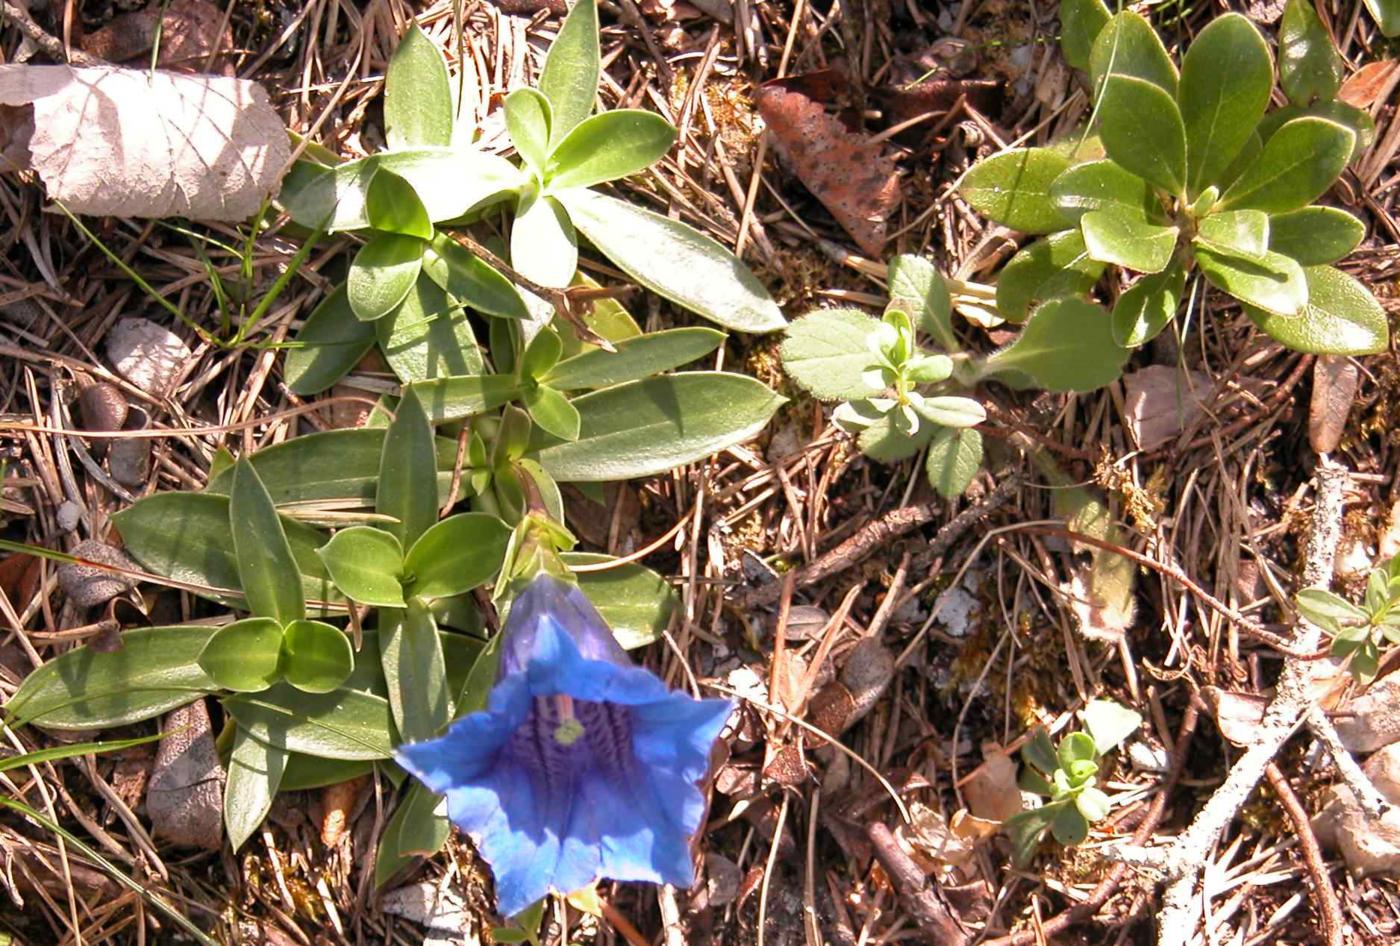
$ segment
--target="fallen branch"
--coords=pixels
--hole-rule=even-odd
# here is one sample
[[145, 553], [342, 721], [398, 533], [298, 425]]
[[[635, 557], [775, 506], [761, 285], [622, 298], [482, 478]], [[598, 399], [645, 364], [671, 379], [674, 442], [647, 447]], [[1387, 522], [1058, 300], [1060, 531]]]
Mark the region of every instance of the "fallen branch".
[[1380, 819], [1390, 807], [1389, 803], [1375, 786], [1343, 744], [1330, 718], [1318, 707], [1314, 706], [1308, 714], [1307, 723], [1314, 737], [1327, 750], [1344, 782], [1352, 791], [1362, 811], [1371, 819]]
[[1344, 922], [1336, 892], [1331, 882], [1320, 846], [1311, 826], [1310, 817], [1277, 764], [1272, 762], [1266, 766], [1265, 774], [1280, 800], [1296, 834], [1311, 883], [1314, 903], [1326, 946], [1342, 946]]
[[883, 822], [875, 821], [867, 827], [866, 834], [874, 849], [876, 857], [888, 875], [902, 905], [925, 936], [925, 941], [941, 946], [964, 946], [968, 941], [967, 933], [951, 911], [934, 884], [929, 881], [925, 871], [902, 850], [890, 829]]

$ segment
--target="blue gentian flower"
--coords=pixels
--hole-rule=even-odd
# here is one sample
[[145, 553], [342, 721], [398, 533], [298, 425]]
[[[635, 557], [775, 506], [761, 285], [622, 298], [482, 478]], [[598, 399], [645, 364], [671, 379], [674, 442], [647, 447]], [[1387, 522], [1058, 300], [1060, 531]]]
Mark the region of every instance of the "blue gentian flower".
[[700, 825], [706, 803], [696, 783], [708, 770], [710, 751], [732, 709], [728, 700], [699, 700], [669, 690], [656, 675], [632, 664], [597, 611], [577, 587], [542, 573], [513, 601], [503, 633], [499, 676], [486, 709], [458, 720], [438, 739], [401, 746], [395, 758], [432, 790], [447, 795], [449, 819], [470, 836], [495, 874], [500, 913], [513, 916], [550, 892], [570, 893], [603, 878], [690, 886], [694, 882], [690, 841]]

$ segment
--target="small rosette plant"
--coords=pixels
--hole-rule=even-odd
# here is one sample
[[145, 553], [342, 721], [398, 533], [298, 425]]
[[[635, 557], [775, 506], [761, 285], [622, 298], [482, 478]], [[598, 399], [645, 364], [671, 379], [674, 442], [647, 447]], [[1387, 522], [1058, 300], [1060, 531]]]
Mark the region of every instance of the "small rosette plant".
[[1062, 845], [1078, 845], [1087, 838], [1090, 827], [1107, 816], [1114, 800], [1098, 786], [1102, 757], [1117, 747], [1140, 727], [1141, 715], [1110, 700], [1094, 699], [1079, 713], [1085, 730], [1065, 735], [1056, 746], [1044, 729], [1038, 729], [1020, 752], [1025, 766], [1018, 781], [1023, 791], [1046, 797], [1042, 805], [1015, 814], [1003, 824], [1012, 841], [1014, 862], [1020, 867], [1028, 866], [1047, 831]]
[[1370, 683], [1378, 674], [1383, 653], [1382, 645], [1400, 645], [1400, 554], [1369, 572], [1363, 602], [1358, 605], [1323, 587], [1311, 587], [1300, 590], [1295, 597], [1295, 605], [1302, 616], [1332, 636], [1331, 654], [1345, 662], [1353, 675], [1361, 683]]
[[1388, 346], [1388, 324], [1380, 305], [1358, 281], [1331, 265], [1355, 249], [1365, 233], [1361, 222], [1341, 209], [1311, 204], [1328, 190], [1369, 139], [1373, 128], [1368, 114], [1336, 100], [1341, 62], [1308, 3], [1290, 0], [1280, 39], [1279, 76], [1290, 104], [1268, 112], [1276, 72], [1268, 45], [1253, 24], [1236, 13], [1216, 18], [1196, 36], [1178, 67], [1147, 20], [1129, 10], [1112, 17], [1101, 0], [1068, 0], [1063, 6], [1063, 49], [1070, 64], [1087, 71], [1094, 106], [1089, 134], [1059, 146], [1010, 149], [978, 163], [965, 175], [959, 190], [974, 208], [1005, 227], [1040, 236], [1004, 265], [997, 284], [997, 308], [1008, 322], [1034, 321], [1048, 300], [1087, 297], [1110, 267], [1123, 278], [1111, 311], [1113, 338], [1129, 349], [1150, 341], [1175, 318], [1194, 275], [1240, 302], [1254, 323], [1282, 344], [1303, 352], [1351, 355], [1379, 352]]

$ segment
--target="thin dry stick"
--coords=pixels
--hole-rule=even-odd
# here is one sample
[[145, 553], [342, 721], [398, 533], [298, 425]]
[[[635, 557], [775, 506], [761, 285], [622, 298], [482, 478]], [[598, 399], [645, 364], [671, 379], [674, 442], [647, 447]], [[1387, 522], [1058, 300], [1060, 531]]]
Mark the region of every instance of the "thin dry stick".
[[1266, 765], [1265, 774], [1282, 804], [1295, 831], [1311, 883], [1318, 919], [1326, 946], [1342, 946], [1344, 922], [1336, 892], [1332, 885], [1321, 849], [1311, 826], [1309, 815], [1275, 762]]

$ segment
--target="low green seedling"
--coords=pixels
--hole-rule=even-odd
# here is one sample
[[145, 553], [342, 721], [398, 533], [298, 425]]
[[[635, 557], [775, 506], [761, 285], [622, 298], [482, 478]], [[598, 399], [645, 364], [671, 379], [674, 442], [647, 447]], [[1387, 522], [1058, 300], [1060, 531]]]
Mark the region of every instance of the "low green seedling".
[[891, 299], [880, 320], [854, 309], [823, 309], [809, 313], [790, 324], [780, 351], [785, 370], [797, 384], [821, 400], [838, 403], [832, 421], [855, 437], [862, 453], [880, 462], [896, 462], [926, 449], [925, 469], [929, 481], [941, 495], [952, 497], [965, 491], [983, 462], [983, 440], [976, 427], [987, 418], [984, 407], [967, 394], [981, 381], [994, 379], [1020, 387], [1033, 386], [1050, 390], [1087, 391], [1116, 380], [1128, 353], [1113, 342], [1107, 323], [1090, 304], [1072, 298], [1049, 303], [1019, 337], [997, 352], [984, 356], [964, 351], [952, 325], [950, 297], [945, 280], [927, 260], [914, 256], [899, 256], [889, 264], [888, 290]]
[[1319, 354], [1358, 355], [1386, 350], [1389, 326], [1381, 306], [1362, 284], [1332, 265], [1350, 253], [1364, 237], [1363, 223], [1341, 209], [1313, 204], [1364, 149], [1374, 131], [1369, 114], [1336, 99], [1341, 77], [1341, 61], [1307, 0], [1290, 0], [1281, 29], [1278, 75], [1289, 104], [1269, 111], [1276, 70], [1268, 45], [1251, 21], [1235, 13], [1216, 18], [1197, 35], [1178, 66], [1147, 19], [1129, 10], [1112, 16], [1101, 0], [1066, 0], [1062, 8], [1062, 47], [1069, 63], [1087, 72], [1094, 107], [1090, 128], [1081, 139], [1059, 145], [1010, 149], [978, 163], [964, 177], [959, 192], [992, 221], [1039, 237], [1003, 266], [997, 285], [997, 308], [1006, 321], [1035, 323], [1045, 306], [1061, 298], [1088, 298], [1107, 271], [1119, 274], [1123, 286], [1105, 317], [1118, 344], [1131, 349], [1149, 342], [1174, 319], [1195, 278], [1236, 299], [1259, 328], [1291, 349]]
[[1376, 678], [1383, 654], [1382, 646], [1400, 644], [1400, 554], [1369, 572], [1363, 602], [1358, 606], [1324, 587], [1311, 587], [1300, 590], [1295, 597], [1295, 605], [1302, 616], [1332, 636], [1331, 654], [1348, 662], [1348, 669], [1359, 682], [1369, 683]]
[[1020, 868], [1030, 864], [1047, 831], [1062, 845], [1078, 845], [1086, 839], [1091, 826], [1107, 817], [1114, 799], [1097, 786], [1102, 758], [1129, 737], [1141, 723], [1141, 715], [1110, 700], [1093, 699], [1080, 714], [1084, 730], [1065, 735], [1056, 746], [1044, 729], [1038, 729], [1021, 751], [1024, 766], [1019, 779], [1021, 789], [1047, 798], [1042, 806], [1017, 813], [1003, 823], [1012, 841], [1014, 863]]

